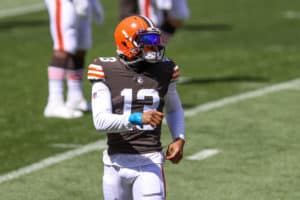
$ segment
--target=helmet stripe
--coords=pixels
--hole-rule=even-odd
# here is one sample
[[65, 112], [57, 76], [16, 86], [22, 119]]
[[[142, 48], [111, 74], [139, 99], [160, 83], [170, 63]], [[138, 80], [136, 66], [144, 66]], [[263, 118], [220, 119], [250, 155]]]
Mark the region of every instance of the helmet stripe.
[[152, 21], [145, 17], [141, 15], [138, 16], [143, 19], [147, 24], [149, 27], [154, 28], [155, 27]]

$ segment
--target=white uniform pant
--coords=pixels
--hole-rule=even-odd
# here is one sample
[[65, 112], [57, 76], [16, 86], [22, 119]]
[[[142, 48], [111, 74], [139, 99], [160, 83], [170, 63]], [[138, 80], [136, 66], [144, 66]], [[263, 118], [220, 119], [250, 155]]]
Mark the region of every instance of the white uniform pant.
[[86, 17], [79, 17], [75, 10], [75, 7], [73, 2], [69, 0], [45, 0], [49, 15], [50, 27], [51, 34], [53, 42], [53, 46], [54, 50], [61, 50], [70, 53], [74, 54], [78, 50], [86, 50], [91, 48], [92, 42], [91, 22], [92, 20], [92, 8], [89, 4], [89, 15]]
[[165, 200], [165, 182], [163, 168], [162, 164], [151, 164], [147, 165], [134, 167], [121, 167], [110, 165], [104, 165], [103, 186], [103, 192], [105, 200]]

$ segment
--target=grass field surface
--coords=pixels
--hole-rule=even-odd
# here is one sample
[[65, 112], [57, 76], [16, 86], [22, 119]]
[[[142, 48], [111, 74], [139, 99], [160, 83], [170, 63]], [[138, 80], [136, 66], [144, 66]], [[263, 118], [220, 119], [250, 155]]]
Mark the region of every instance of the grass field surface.
[[[299, 169], [300, 157], [299, 133], [300, 127], [300, 85], [298, 80], [300, 76], [300, 42], [297, 38], [300, 32], [300, 3], [296, 1], [264, 0], [232, 0], [224, 1], [218, 0], [202, 1], [190, 0], [191, 17], [168, 45], [166, 54], [177, 62], [181, 70], [182, 78], [178, 88], [186, 114], [186, 141], [185, 158], [178, 166], [166, 162], [167, 199], [178, 200], [186, 199], [225, 200], [300, 200], [300, 173]], [[43, 117], [43, 111], [47, 98], [47, 66], [52, 50], [47, 11], [42, 10], [25, 14], [0, 18], [0, 83], [1, 87], [0, 110], [0, 200], [47, 200], [102, 199], [101, 179], [102, 175], [102, 144], [105, 140], [105, 135], [95, 131], [90, 113], [77, 120], [47, 119]], [[118, 6], [116, 1], [103, 1], [106, 22], [101, 26], [93, 26], [94, 44], [88, 55], [87, 62], [98, 56], [116, 56], [113, 38], [114, 28], [118, 21]], [[187, 158], [207, 149], [216, 149], [218, 153], [203, 160], [191, 160]], [[1, 10], [23, 8], [25, 1], [1, 1]], [[170, 141], [170, 135], [164, 125], [163, 130], [163, 143], [165, 147]], [[84, 86], [85, 95], [89, 99], [91, 87], [86, 80]], [[26, 6], [39, 4], [43, 1], [27, 0]], [[47, 165], [41, 161], [53, 162], [57, 159], [55, 163]], [[37, 170], [32, 169], [37, 165], [41, 167]]]

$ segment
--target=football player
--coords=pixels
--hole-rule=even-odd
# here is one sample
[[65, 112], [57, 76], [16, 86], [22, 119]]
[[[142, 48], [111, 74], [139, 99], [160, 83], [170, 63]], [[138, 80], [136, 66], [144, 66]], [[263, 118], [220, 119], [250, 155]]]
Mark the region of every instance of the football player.
[[149, 18], [153, 21], [156, 26], [160, 27], [162, 34], [162, 42], [166, 44], [173, 36], [178, 28], [180, 28], [183, 24], [189, 17], [190, 13], [186, 0], [138, 0], [139, 12], [140, 14], [145, 16]]
[[[151, 20], [143, 16], [130, 16], [122, 20], [115, 29], [114, 37], [117, 49], [117, 57], [98, 57], [89, 65], [88, 78], [92, 83], [92, 104], [93, 122], [96, 130], [107, 133], [107, 141], [108, 147], [103, 153], [104, 172], [103, 177], [103, 192], [105, 200], [112, 199], [141, 200], [145, 199], [162, 200], [166, 198], [166, 190], [163, 166], [165, 159], [169, 160], [173, 163], [179, 163], [183, 156], [183, 150], [185, 142], [184, 135], [184, 114], [180, 98], [176, 89], [176, 82], [179, 77], [179, 68], [171, 59], [164, 57], [165, 49], [161, 42], [161, 34], [159, 29], [155, 27]], [[161, 130], [162, 122], [164, 115], [173, 139], [164, 154], [161, 142]]]
[[[102, 23], [103, 19], [103, 10], [101, 4], [96, 0], [45, 0], [49, 15], [50, 27], [53, 44], [53, 54], [48, 67], [48, 85], [49, 89], [48, 102], [44, 112], [44, 117], [53, 117], [70, 119], [80, 117], [84, 114], [81, 112], [90, 110], [89, 105], [85, 99], [83, 94], [82, 87], [84, 68], [84, 62], [86, 51], [92, 46], [91, 23], [93, 15], [96, 23]], [[64, 101], [64, 80], [67, 79], [67, 95], [66, 104]]]

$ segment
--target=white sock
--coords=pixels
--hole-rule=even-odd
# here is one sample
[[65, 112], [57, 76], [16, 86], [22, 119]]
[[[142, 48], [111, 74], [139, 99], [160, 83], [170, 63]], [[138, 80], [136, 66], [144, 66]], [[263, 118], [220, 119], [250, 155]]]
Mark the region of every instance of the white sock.
[[48, 97], [48, 104], [63, 104], [64, 102], [64, 80], [65, 70], [62, 68], [52, 66], [48, 66], [48, 88], [49, 92]]
[[67, 70], [66, 76], [67, 78], [67, 85], [68, 89], [67, 94], [67, 102], [77, 101], [80, 100], [84, 99], [83, 91], [82, 87], [83, 82], [83, 78], [84, 70], [82, 69], [78, 69], [76, 70]]

